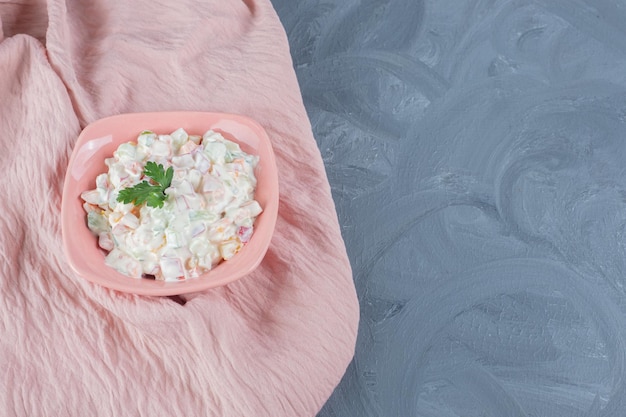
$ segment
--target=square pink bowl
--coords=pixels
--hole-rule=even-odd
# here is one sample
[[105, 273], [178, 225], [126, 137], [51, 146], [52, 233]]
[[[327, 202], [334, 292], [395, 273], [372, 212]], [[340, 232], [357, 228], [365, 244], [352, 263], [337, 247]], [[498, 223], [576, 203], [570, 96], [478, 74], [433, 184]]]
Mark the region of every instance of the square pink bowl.
[[[71, 268], [80, 276], [90, 281], [112, 289], [136, 294], [162, 296], [190, 293], [228, 284], [250, 273], [259, 265], [269, 246], [277, 218], [278, 206], [278, 175], [271, 143], [264, 129], [254, 120], [240, 115], [204, 112], [157, 112], [124, 114], [101, 119], [87, 126], [81, 133], [75, 145], [66, 173], [62, 198], [62, 225], [63, 247]], [[96, 237], [88, 229], [80, 195], [83, 191], [95, 188], [96, 175], [107, 171], [104, 160], [112, 156], [114, 150], [122, 143], [135, 140], [141, 131], [150, 130], [157, 133], [168, 134], [181, 127], [191, 134], [201, 135], [210, 129], [220, 133], [226, 138], [238, 143], [245, 152], [259, 156], [259, 163], [255, 170], [257, 181], [256, 199], [264, 210], [255, 221], [253, 237], [233, 259], [221, 263], [210, 271], [197, 278], [174, 282], [166, 282], [147, 279], [136, 279], [124, 276], [105, 264], [105, 252], [99, 248]]]

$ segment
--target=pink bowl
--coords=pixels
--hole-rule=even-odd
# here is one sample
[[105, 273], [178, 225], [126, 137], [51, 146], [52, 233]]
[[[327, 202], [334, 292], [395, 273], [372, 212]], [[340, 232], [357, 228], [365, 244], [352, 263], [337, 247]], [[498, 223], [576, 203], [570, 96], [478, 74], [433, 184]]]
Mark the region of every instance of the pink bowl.
[[[87, 126], [81, 133], [74, 148], [66, 174], [62, 198], [62, 230], [64, 250], [70, 265], [77, 274], [90, 281], [112, 289], [136, 294], [160, 296], [175, 295], [205, 290], [230, 283], [250, 273], [259, 265], [267, 250], [274, 230], [278, 209], [278, 180], [276, 164], [270, 140], [262, 127], [250, 118], [232, 114], [201, 112], [157, 112], [145, 113], [123, 114], [102, 119]], [[189, 134], [202, 134], [210, 129], [220, 133], [226, 138], [238, 143], [245, 152], [259, 156], [259, 163], [255, 170], [257, 181], [256, 199], [265, 211], [256, 219], [254, 233], [251, 239], [238, 254], [197, 278], [174, 282], [166, 282], [147, 279], [136, 279], [125, 276], [105, 264], [105, 252], [99, 248], [96, 237], [88, 229], [80, 195], [83, 191], [95, 188], [95, 179], [98, 174], [106, 172], [105, 159], [112, 156], [114, 150], [122, 143], [135, 140], [141, 131], [150, 130], [160, 133], [170, 133], [182, 126]]]

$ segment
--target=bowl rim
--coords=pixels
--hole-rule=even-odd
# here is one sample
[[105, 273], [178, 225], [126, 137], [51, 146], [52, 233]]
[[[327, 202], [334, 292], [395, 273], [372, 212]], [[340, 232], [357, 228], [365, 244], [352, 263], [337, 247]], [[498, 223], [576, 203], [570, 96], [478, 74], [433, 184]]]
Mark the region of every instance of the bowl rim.
[[[247, 116], [233, 113], [197, 111], [161, 111], [159, 112], [145, 112], [125, 113], [104, 117], [86, 125], [79, 134], [73, 147], [64, 178], [61, 206], [61, 226], [63, 251], [71, 269], [80, 277], [107, 288], [128, 293], [151, 296], [170, 296], [202, 291], [231, 283], [251, 273], [262, 262], [272, 239], [278, 213], [279, 195], [278, 172], [272, 144], [267, 132], [259, 122]], [[253, 234], [251, 240], [231, 261], [246, 249], [255, 248], [255, 256], [248, 256], [252, 260], [239, 267], [236, 271], [227, 275], [215, 273], [220, 270], [218, 266], [198, 277], [179, 281], [161, 281], [124, 276], [104, 263], [104, 251], [102, 258], [102, 266], [107, 268], [106, 275], [115, 275], [116, 279], [107, 278], [102, 274], [95, 274], [82, 267], [76, 257], [80, 256], [72, 247], [72, 232], [75, 228], [67, 217], [72, 204], [77, 204], [76, 198], [80, 199], [80, 193], [86, 190], [78, 190], [78, 196], [70, 195], [72, 184], [76, 182], [73, 174], [77, 156], [81, 148], [100, 135], [93, 136], [92, 132], [114, 123], [130, 123], [153, 118], [160, 120], [207, 120], [205, 132], [220, 122], [234, 123], [248, 128], [258, 137], [259, 147], [264, 146], [264, 154], [261, 164], [266, 182], [266, 187], [270, 187], [263, 210], [256, 222], [262, 221], [265, 239], [259, 241], [254, 239], [257, 234]], [[112, 140], [116, 147], [125, 142], [135, 140], [138, 133], [132, 133], [124, 140]], [[134, 132], [139, 132], [142, 126], [137, 125], [136, 129], [132, 128]], [[243, 143], [238, 141], [236, 136], [231, 135], [236, 143]], [[184, 126], [180, 126], [191, 134], [199, 134], [190, 132]], [[82, 226], [87, 227], [84, 221]], [[80, 203], [82, 210], [82, 199]]]

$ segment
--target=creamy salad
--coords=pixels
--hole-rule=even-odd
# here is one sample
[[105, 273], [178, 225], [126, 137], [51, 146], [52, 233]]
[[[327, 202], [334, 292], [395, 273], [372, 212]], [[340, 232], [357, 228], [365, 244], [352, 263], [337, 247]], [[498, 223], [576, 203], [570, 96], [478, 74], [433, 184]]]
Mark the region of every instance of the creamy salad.
[[[174, 281], [197, 277], [222, 261], [232, 258], [252, 237], [254, 220], [263, 211], [258, 202], [254, 200], [256, 181], [254, 170], [259, 158], [243, 152], [238, 144], [226, 139], [219, 133], [209, 130], [203, 136], [191, 135], [181, 128], [166, 136], [145, 130], [135, 141], [121, 144], [110, 158], [104, 160], [109, 170], [96, 178], [96, 188], [82, 193], [89, 228], [98, 238], [99, 246], [108, 252], [105, 263], [125, 275], [135, 278], [147, 277], [167, 281]], [[172, 167], [173, 173], [169, 186], [162, 191], [162, 207], [152, 206], [145, 202], [138, 204], [120, 201], [120, 191], [127, 189], [135, 190], [139, 183], [148, 187], [155, 183], [154, 179], [146, 175], [146, 166], [159, 164], [164, 171]]]

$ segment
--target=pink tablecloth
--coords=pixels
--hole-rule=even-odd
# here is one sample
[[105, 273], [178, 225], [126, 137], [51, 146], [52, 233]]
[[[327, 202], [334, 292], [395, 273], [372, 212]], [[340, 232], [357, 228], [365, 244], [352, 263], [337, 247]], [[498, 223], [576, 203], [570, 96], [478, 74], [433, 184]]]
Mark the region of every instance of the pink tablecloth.
[[[66, 0], [24, 1], [0, 3], [0, 165], [2, 174], [0, 208], [0, 415], [41, 416], [127, 415], [132, 416], [314, 416], [340, 379], [353, 354], [359, 308], [323, 165], [302, 104], [283, 29], [268, 0], [150, 1]], [[59, 215], [62, 184], [69, 156], [81, 127], [99, 118], [119, 113], [163, 110], [197, 110], [242, 113], [259, 121], [270, 134], [277, 157], [281, 195], [279, 217], [271, 248], [258, 271], [231, 285], [178, 299], [132, 296], [96, 286], [71, 273], [62, 252]]]

